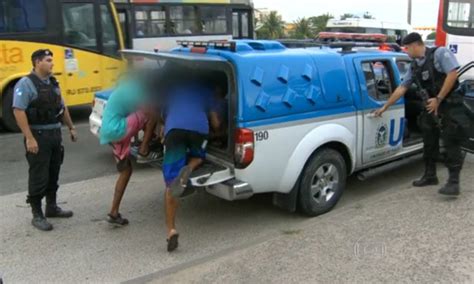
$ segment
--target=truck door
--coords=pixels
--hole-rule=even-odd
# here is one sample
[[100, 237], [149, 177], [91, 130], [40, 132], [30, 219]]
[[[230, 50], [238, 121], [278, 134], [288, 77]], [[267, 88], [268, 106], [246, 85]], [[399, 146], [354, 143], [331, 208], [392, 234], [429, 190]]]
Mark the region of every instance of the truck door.
[[357, 71], [360, 88], [362, 106], [362, 164], [368, 164], [375, 163], [391, 157], [395, 155], [402, 150], [405, 121], [405, 112], [403, 99], [398, 102], [386, 111], [382, 117], [373, 117], [372, 112], [382, 107], [396, 88], [395, 73], [396, 67], [391, 59], [355, 59], [355, 67]]
[[464, 92], [464, 101], [465, 109], [471, 121], [470, 128], [468, 132], [468, 136], [463, 145], [463, 149], [471, 153], [474, 153], [474, 78], [467, 76], [474, 66], [474, 61], [463, 67], [459, 70], [459, 79], [461, 83], [461, 87]]

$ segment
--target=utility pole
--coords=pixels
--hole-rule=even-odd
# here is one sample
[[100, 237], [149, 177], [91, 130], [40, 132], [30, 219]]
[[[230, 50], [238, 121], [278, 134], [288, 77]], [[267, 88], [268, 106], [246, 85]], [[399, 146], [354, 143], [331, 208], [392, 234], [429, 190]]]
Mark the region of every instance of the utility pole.
[[411, 26], [412, 12], [412, 0], [408, 0], [408, 13], [407, 20], [408, 24], [410, 24]]

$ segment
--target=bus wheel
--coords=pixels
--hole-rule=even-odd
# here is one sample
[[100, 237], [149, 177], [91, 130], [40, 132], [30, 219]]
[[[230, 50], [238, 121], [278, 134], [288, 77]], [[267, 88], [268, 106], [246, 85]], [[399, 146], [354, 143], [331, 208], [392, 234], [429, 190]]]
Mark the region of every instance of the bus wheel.
[[311, 216], [315, 216], [323, 214], [331, 210], [336, 204], [340, 198], [346, 185], [347, 172], [345, 162], [340, 153], [332, 149], [323, 149], [315, 154], [310, 160], [304, 170], [300, 187], [299, 200], [300, 208], [304, 214]]
[[12, 102], [13, 104], [13, 87], [11, 86], [6, 88], [7, 89], [3, 96], [2, 105], [2, 120], [4, 127], [8, 130], [12, 132], [20, 132], [20, 129], [17, 124], [13, 113]]

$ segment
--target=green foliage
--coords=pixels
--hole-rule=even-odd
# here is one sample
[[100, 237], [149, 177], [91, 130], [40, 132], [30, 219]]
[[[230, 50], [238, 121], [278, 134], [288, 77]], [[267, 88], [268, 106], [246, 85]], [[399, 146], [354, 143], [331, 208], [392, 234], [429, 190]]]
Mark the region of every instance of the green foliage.
[[282, 19], [281, 15], [279, 15], [276, 11], [272, 11], [262, 19], [262, 26], [256, 31], [257, 35], [257, 38], [262, 39], [275, 39], [282, 38], [284, 35], [285, 23]]
[[359, 17], [353, 14], [349, 13], [346, 13], [340, 16], [340, 20], [345, 20], [349, 18], [359, 18]]
[[320, 32], [325, 30], [327, 25], [328, 20], [335, 18], [332, 15], [328, 14], [323, 14], [321, 15], [309, 18], [310, 22], [311, 21], [313, 29], [314, 34], [316, 35]]
[[313, 38], [315, 37], [313, 25], [310, 19], [305, 18], [301, 18], [294, 22], [294, 28], [290, 34], [291, 38], [302, 39], [306, 39]]

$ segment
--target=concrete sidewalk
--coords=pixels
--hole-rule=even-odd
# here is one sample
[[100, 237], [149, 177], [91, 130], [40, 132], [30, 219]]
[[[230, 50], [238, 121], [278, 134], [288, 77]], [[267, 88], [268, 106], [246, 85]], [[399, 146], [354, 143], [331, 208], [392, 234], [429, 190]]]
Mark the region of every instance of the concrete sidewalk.
[[[68, 200], [62, 207], [74, 210], [75, 216], [68, 220], [50, 220], [56, 228], [51, 232], [39, 232], [30, 225], [30, 210], [26, 205], [24, 192], [0, 197], [0, 272], [5, 283], [28, 282], [82, 283], [87, 282], [119, 282], [128, 280], [132, 283], [157, 282], [239, 283], [330, 282], [474, 282], [474, 276], [474, 165], [472, 156], [468, 159], [462, 180], [463, 193], [459, 199], [447, 199], [436, 194], [437, 187], [412, 188], [408, 182], [420, 172], [403, 168], [391, 177], [382, 177], [363, 183], [351, 182], [344, 201], [328, 214], [310, 219], [273, 208], [268, 197], [259, 197], [240, 202], [227, 202], [203, 193], [196, 194], [184, 200], [179, 213], [180, 248], [176, 253], [168, 254], [166, 250], [163, 204], [163, 183], [160, 173], [152, 168], [135, 172], [123, 202], [122, 212], [132, 223], [123, 229], [111, 227], [104, 220], [110, 205], [116, 175], [66, 185], [61, 188], [60, 200]], [[372, 190], [362, 198], [354, 198], [365, 190]], [[441, 180], [446, 179], [446, 170], [440, 170]], [[387, 189], [374, 193], [376, 188], [389, 185]]]

